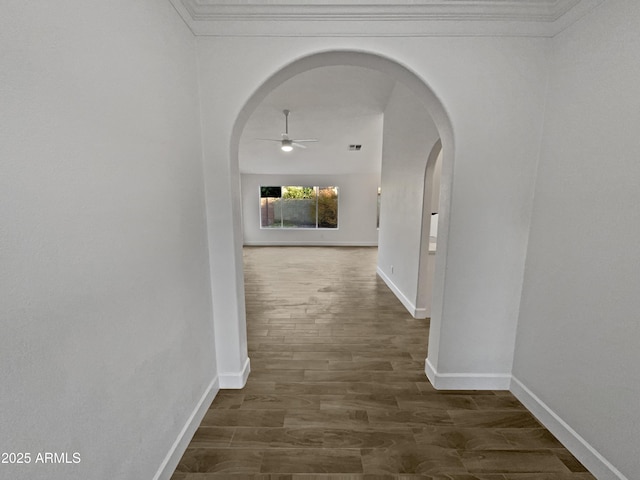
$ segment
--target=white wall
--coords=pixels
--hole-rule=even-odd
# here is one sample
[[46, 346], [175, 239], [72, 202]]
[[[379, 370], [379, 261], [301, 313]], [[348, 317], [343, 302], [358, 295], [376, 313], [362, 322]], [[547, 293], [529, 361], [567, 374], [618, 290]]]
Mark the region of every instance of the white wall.
[[427, 110], [414, 93], [401, 83], [397, 83], [388, 102], [384, 117], [383, 153], [382, 158], [380, 232], [378, 255], [378, 273], [385, 281], [412, 314], [423, 317], [418, 300], [419, 268], [420, 261], [423, 208], [423, 200], [425, 193], [425, 168], [432, 149], [439, 138], [439, 133]]
[[[0, 465], [0, 477], [14, 479], [151, 479], [216, 374], [203, 188], [194, 38], [169, 3], [149, 0], [100, 2], [66, 1], [61, 2], [6, 0], [0, 8], [0, 138], [0, 390], [0, 451], [32, 453], [31, 465]], [[80, 452], [81, 464], [47, 465], [33, 463], [38, 452]]]
[[[220, 358], [228, 359], [228, 367], [239, 372], [246, 359], [246, 338], [244, 330], [240, 180], [236, 154], [242, 125], [234, 125], [239, 116], [246, 121], [245, 105], [267, 79], [296, 60], [321, 52], [347, 50], [380, 55], [405, 66], [426, 82], [441, 101], [455, 132], [444, 155], [441, 187], [446, 201], [441, 207], [439, 243], [429, 350], [436, 383], [481, 388], [507, 387], [511, 368], [532, 199], [533, 182], [541, 132], [547, 69], [548, 41], [543, 39], [503, 37], [434, 37], [300, 37], [295, 39], [272, 37], [201, 37], [197, 38], [202, 95], [205, 169], [213, 278], [214, 316], [226, 341], [217, 345]], [[441, 108], [437, 121], [444, 121]]]
[[[330, 175], [242, 175], [243, 228], [245, 245], [342, 245], [373, 246], [377, 245], [378, 232], [376, 227], [377, 207], [377, 190], [379, 183], [379, 175], [372, 173], [362, 174]], [[324, 186], [335, 186], [339, 187], [338, 198], [338, 229], [260, 229], [260, 211], [259, 198], [260, 186], [283, 186], [281, 185]]]
[[[440, 188], [442, 169], [442, 152], [441, 150], [436, 159], [433, 176], [431, 188], [431, 204], [430, 202], [432, 213], [438, 213], [439, 202], [440, 194]], [[433, 231], [431, 236], [437, 236], [437, 227], [436, 230], [432, 229]]]
[[[598, 10], [555, 38], [543, 144], [538, 173], [513, 372], [517, 380], [514, 389], [545, 415], [561, 438], [573, 448], [599, 479], [639, 478], [640, 412], [638, 407], [640, 396], [640, 324], [637, 317], [640, 307], [640, 241], [640, 141], [640, 38], [638, 31], [640, 4], [632, 0], [617, 0], [604, 3]], [[600, 458], [551, 418], [550, 411], [555, 413], [604, 458]], [[528, 388], [549, 410], [545, 411], [521, 386]], [[608, 461], [623, 474], [619, 475], [605, 465]]]

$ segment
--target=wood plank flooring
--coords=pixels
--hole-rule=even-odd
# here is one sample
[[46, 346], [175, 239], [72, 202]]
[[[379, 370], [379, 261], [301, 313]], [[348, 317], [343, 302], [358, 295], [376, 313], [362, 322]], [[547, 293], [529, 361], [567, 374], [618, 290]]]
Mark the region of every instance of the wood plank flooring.
[[508, 392], [464, 391], [434, 391], [424, 374], [429, 322], [412, 318], [375, 272], [376, 248], [256, 247], [244, 249], [249, 353], [253, 372], [243, 390], [223, 390], [217, 395], [179, 464], [171, 480], [331, 480], [595, 480], [580, 463]]

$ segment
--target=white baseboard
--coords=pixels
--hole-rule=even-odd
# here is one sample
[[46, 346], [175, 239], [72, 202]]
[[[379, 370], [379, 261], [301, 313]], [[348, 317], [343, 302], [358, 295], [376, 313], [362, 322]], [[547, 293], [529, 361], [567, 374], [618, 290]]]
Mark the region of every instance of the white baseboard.
[[417, 308], [404, 294], [394, 283], [378, 265], [376, 270], [378, 275], [392, 291], [409, 312], [413, 317], [418, 319], [427, 318], [426, 313], [427, 315], [426, 309], [422, 308]]
[[579, 461], [599, 480], [630, 480], [618, 470], [592, 446], [574, 430], [557, 414], [528, 388], [515, 377], [512, 377], [511, 391], [522, 403]]
[[153, 480], [169, 480], [178, 464], [188, 445], [214, 399], [220, 389], [218, 380], [218, 376], [212, 380], [184, 425], [175, 441], [171, 447], [153, 478]]
[[430, 317], [430, 311], [427, 310], [427, 308], [415, 308], [415, 310], [413, 314], [412, 314], [414, 318], [419, 319], [425, 319]]
[[435, 389], [442, 390], [509, 390], [511, 382], [511, 374], [491, 374], [469, 373], [439, 373], [434, 367], [428, 357], [425, 362], [425, 372], [429, 380]]
[[250, 360], [251, 359], [247, 358], [244, 365], [243, 369], [239, 372], [235, 373], [219, 373], [219, 383], [221, 389], [242, 389], [245, 385], [249, 375], [250, 371]]
[[328, 240], [326, 241], [245, 241], [243, 245], [246, 246], [323, 246], [330, 247], [334, 246], [339, 247], [377, 247], [378, 245], [377, 241], [375, 242], [337, 242]]

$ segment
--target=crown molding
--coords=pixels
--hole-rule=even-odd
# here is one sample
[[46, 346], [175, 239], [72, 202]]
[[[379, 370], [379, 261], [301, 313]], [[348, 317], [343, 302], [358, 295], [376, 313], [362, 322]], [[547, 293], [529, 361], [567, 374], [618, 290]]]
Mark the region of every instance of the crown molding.
[[278, 21], [359, 20], [381, 21], [468, 20], [555, 21], [577, 4], [581, 0], [509, 0], [505, 1], [493, 0], [458, 1], [426, 0], [409, 2], [405, 1], [391, 3], [354, 1], [340, 4], [332, 4], [318, 1], [303, 3], [288, 2], [284, 0], [274, 2], [256, 1], [244, 3], [220, 0], [181, 0], [193, 20], [199, 21]]
[[331, 0], [315, 0], [302, 3], [298, 0], [255, 0], [248, 2], [241, 0], [170, 0], [192, 30], [197, 35], [232, 36], [420, 36], [443, 35], [488, 35], [553, 36], [605, 0], [407, 0], [390, 3], [379, 0], [352, 0], [338, 4]]

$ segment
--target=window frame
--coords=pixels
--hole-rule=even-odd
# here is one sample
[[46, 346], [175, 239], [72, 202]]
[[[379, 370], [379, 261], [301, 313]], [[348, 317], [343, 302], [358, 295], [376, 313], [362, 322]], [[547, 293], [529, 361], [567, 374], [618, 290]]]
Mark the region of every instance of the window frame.
[[[258, 190], [259, 226], [260, 230], [312, 231], [322, 230], [325, 231], [334, 231], [339, 230], [340, 226], [340, 187], [336, 185], [282, 185], [278, 186], [274, 185], [259, 185]], [[278, 198], [282, 201], [284, 192], [287, 187], [308, 188], [313, 188], [314, 192], [315, 206], [315, 227], [293, 227], [284, 225], [284, 216], [281, 209], [280, 216], [280, 226], [263, 226], [262, 198]], [[334, 189], [336, 196], [336, 227], [323, 227], [319, 226], [319, 203], [320, 191], [324, 189]], [[280, 197], [263, 197], [262, 192], [264, 188], [280, 188]]]

